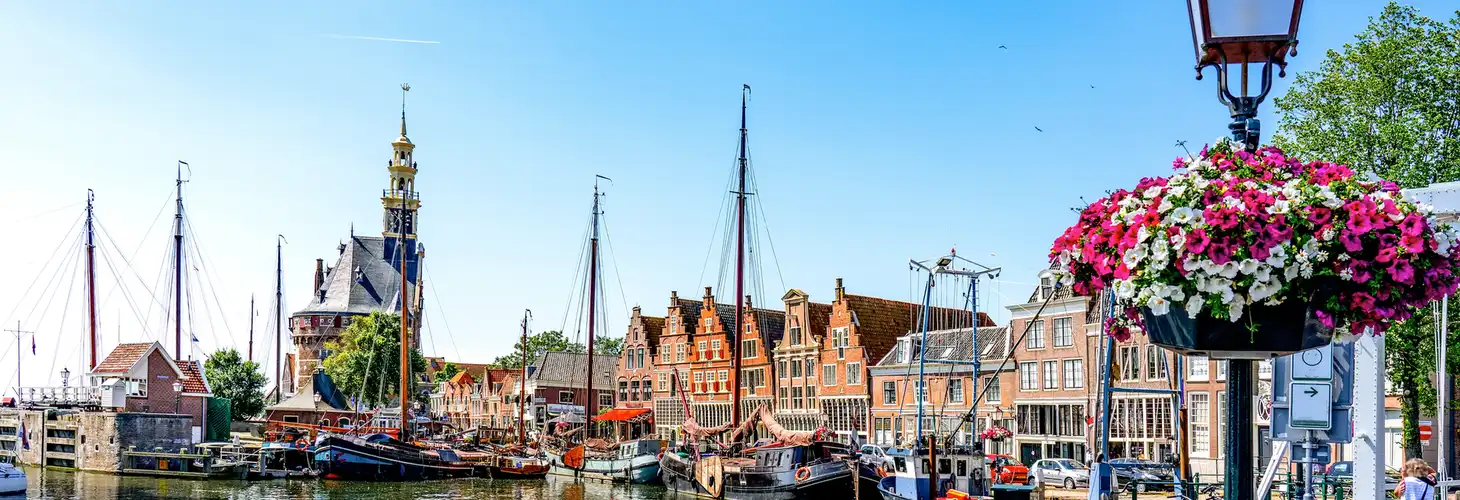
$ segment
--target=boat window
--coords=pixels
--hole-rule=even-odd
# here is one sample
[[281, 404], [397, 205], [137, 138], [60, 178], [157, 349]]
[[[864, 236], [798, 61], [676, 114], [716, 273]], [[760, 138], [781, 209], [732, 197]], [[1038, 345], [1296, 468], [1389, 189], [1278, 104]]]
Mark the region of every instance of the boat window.
[[938, 470], [940, 474], [947, 474], [951, 473], [952, 467], [950, 459], [939, 459], [938, 464]]
[[959, 460], [957, 463], [957, 474], [955, 475], [962, 476], [967, 476], [967, 460]]
[[894, 462], [896, 470], [900, 472], [907, 472], [906, 463], [905, 459], [901, 457], [894, 457]]
[[930, 465], [928, 459], [925, 458], [921, 460], [921, 466], [918, 472], [926, 474], [930, 472]]

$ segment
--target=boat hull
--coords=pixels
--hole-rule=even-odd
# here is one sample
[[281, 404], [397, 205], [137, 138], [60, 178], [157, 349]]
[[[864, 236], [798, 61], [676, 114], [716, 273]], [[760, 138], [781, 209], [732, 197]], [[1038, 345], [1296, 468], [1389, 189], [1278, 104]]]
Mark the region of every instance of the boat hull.
[[314, 450], [315, 466], [319, 475], [326, 479], [334, 479], [364, 481], [406, 481], [459, 478], [479, 476], [478, 469], [471, 464], [439, 461], [427, 458], [413, 447], [382, 445], [355, 440], [325, 437]]
[[651, 484], [658, 483], [660, 479], [660, 463], [658, 458], [653, 455], [639, 455], [628, 458], [603, 459], [599, 458], [584, 458], [582, 468], [573, 468], [563, 463], [561, 454], [549, 450], [548, 455], [552, 475], [608, 482], [643, 484]]
[[775, 471], [739, 470], [733, 466], [726, 466], [723, 475], [724, 481], [722, 494], [718, 497], [694, 479], [693, 464], [677, 454], [666, 454], [661, 461], [661, 477], [666, 487], [675, 494], [706, 498], [722, 498], [736, 500], [780, 500], [818, 498], [839, 498], [853, 491], [856, 475], [842, 463], [827, 463], [810, 466], [810, 477], [804, 480], [795, 480], [795, 470]]

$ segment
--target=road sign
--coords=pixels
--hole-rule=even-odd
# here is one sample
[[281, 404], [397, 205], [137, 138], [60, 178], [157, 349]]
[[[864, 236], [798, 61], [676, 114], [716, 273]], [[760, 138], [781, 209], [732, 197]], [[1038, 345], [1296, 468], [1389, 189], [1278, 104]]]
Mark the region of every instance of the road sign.
[[1295, 444], [1292, 448], [1292, 462], [1309, 462], [1317, 464], [1327, 464], [1332, 461], [1330, 445], [1323, 444], [1313, 449], [1313, 455], [1309, 461], [1308, 450], [1300, 444]]
[[[1353, 431], [1352, 421], [1354, 352], [1354, 343], [1338, 343], [1325, 347], [1331, 356], [1331, 371], [1332, 401], [1330, 405], [1330, 427], [1326, 430], [1312, 430], [1315, 439], [1321, 443], [1347, 443], [1352, 441]], [[1272, 411], [1271, 420], [1272, 439], [1298, 443], [1306, 437], [1305, 430], [1290, 428], [1292, 402], [1289, 396], [1293, 379], [1293, 365], [1310, 365], [1302, 362], [1302, 355], [1308, 351], [1273, 359]], [[1322, 374], [1321, 368], [1307, 372]]]
[[1332, 384], [1325, 382], [1292, 382], [1289, 391], [1289, 427], [1293, 429], [1322, 430], [1329, 430], [1332, 426]]
[[1334, 377], [1332, 344], [1318, 348], [1302, 351], [1289, 357], [1291, 369], [1291, 376], [1293, 380], [1329, 381]]
[[1419, 435], [1419, 440], [1423, 441], [1425, 445], [1429, 445], [1433, 432], [1433, 426], [1432, 421], [1426, 420], [1421, 420], [1418, 425]]

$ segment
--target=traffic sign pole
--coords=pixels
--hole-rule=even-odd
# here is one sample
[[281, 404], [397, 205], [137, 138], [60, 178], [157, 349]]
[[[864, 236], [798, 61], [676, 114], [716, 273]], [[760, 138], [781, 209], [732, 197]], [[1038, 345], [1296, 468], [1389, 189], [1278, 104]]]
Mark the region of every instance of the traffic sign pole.
[[1313, 469], [1312, 464], [1314, 461], [1316, 444], [1313, 430], [1309, 430], [1305, 432], [1305, 438], [1302, 445], [1306, 452], [1306, 456], [1302, 462], [1304, 479], [1303, 490], [1303, 500], [1314, 500], [1312, 492]]

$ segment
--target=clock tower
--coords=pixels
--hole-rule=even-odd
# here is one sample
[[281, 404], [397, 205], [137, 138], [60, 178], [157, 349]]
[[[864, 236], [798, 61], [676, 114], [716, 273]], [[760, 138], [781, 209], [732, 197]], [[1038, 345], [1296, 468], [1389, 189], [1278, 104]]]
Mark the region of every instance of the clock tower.
[[392, 156], [388, 163], [389, 184], [382, 194], [384, 251], [383, 258], [391, 263], [392, 267], [399, 269], [402, 253], [406, 259], [407, 282], [418, 283], [420, 255], [417, 238], [418, 213], [420, 206], [420, 199], [414, 188], [414, 179], [417, 172], [417, 165], [413, 158], [414, 145], [407, 135], [404, 93], [409, 90], [409, 85], [402, 85], [403, 92], [400, 134], [392, 143]]

